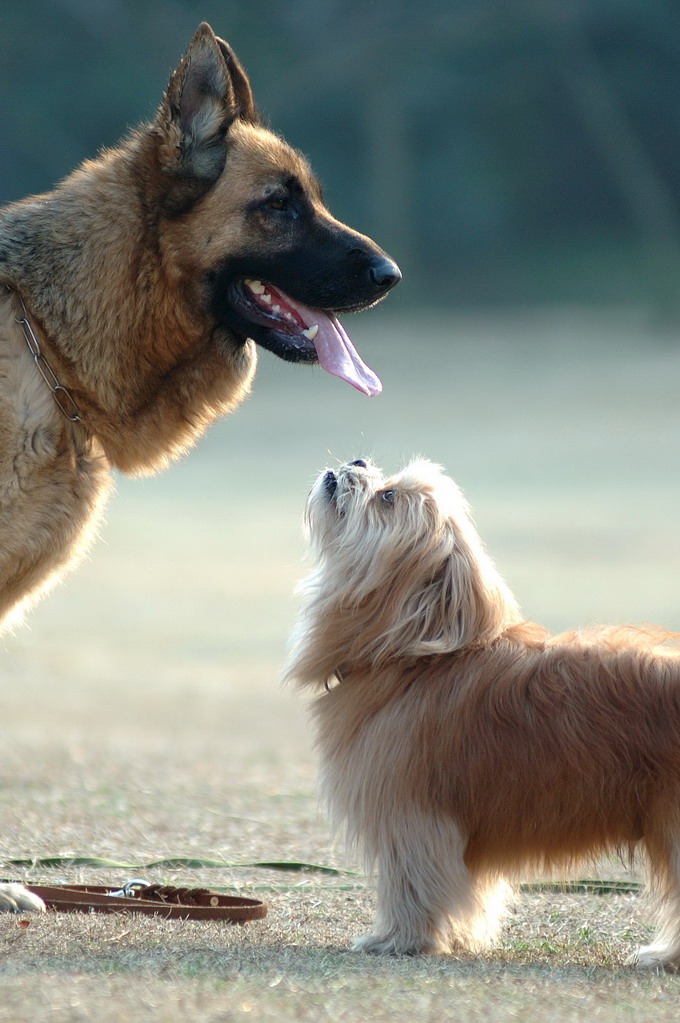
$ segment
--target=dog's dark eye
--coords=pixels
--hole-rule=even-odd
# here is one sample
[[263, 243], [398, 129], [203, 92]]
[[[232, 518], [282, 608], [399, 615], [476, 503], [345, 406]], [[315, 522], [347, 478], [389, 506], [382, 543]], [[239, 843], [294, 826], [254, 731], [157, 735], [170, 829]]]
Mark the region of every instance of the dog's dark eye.
[[286, 220], [295, 220], [299, 219], [301, 212], [298, 203], [295, 198], [283, 193], [274, 193], [265, 199], [262, 204], [262, 209], [270, 214], [274, 214]]
[[272, 196], [266, 200], [266, 204], [267, 208], [278, 211], [286, 211], [289, 207], [289, 201], [287, 197], [283, 196]]
[[389, 489], [381, 492], [381, 500], [385, 503], [389, 505], [393, 505], [395, 498], [395, 491]]

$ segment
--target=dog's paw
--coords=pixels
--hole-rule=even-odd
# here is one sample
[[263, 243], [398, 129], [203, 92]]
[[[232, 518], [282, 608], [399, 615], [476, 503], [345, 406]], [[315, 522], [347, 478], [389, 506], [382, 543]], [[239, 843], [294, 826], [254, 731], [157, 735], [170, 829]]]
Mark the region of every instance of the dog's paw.
[[0, 888], [0, 913], [7, 912], [13, 913], [36, 912], [44, 912], [46, 908], [43, 900], [19, 883], [1, 883]]
[[410, 939], [404, 936], [394, 935], [384, 935], [368, 933], [355, 940], [351, 946], [353, 951], [359, 951], [375, 955], [415, 955], [423, 953], [432, 953], [442, 951], [436, 943], [425, 940]]
[[668, 949], [658, 946], [650, 945], [640, 947], [637, 951], [626, 959], [626, 965], [645, 969], [666, 970], [677, 971], [680, 965], [677, 959], [670, 956]]

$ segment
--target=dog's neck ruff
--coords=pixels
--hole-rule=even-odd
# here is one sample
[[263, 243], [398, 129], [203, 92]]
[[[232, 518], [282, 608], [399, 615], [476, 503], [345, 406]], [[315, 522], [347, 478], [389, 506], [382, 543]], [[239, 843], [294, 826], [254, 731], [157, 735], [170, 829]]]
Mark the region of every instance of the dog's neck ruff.
[[[22, 317], [14, 317], [15, 322], [21, 326], [26, 343], [38, 370], [52, 393], [55, 403], [66, 419], [73, 423], [82, 422], [82, 418], [78, 407], [73, 397], [66, 387], [60, 384], [54, 372], [42, 353], [40, 344], [30, 322], [25, 304], [21, 295], [17, 292], [17, 297], [21, 305]], [[7, 291], [11, 293], [13, 289], [6, 285]]]

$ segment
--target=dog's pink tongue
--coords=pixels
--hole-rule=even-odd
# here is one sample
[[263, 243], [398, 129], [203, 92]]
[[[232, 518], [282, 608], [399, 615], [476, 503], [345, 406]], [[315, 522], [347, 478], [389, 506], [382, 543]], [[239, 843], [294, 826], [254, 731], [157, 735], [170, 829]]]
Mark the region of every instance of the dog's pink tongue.
[[313, 341], [317, 354], [320, 366], [329, 373], [352, 384], [355, 388], [369, 396], [375, 396], [382, 392], [382, 383], [373, 371], [363, 362], [342, 325], [334, 315], [328, 316], [315, 310], [313, 314], [319, 329]]
[[[335, 315], [329, 315], [319, 310], [307, 307], [293, 299], [288, 294], [279, 293], [286, 304], [288, 304], [307, 329], [317, 326], [318, 330], [312, 340], [317, 353], [319, 365], [330, 374], [346, 381], [363, 393], [369, 396], [375, 396], [382, 392], [382, 383], [375, 373], [362, 361], [345, 330]], [[274, 293], [275, 289], [270, 286], [270, 290]]]

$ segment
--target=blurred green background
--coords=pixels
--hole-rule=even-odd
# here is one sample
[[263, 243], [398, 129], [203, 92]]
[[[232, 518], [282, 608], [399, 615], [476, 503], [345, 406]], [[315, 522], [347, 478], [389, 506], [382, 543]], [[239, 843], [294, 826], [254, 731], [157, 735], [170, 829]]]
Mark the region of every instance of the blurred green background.
[[212, 686], [235, 692], [261, 684], [262, 699], [272, 699], [294, 610], [293, 586], [303, 571], [299, 522], [306, 492], [316, 472], [329, 462], [371, 454], [389, 470], [414, 452], [437, 459], [460, 481], [473, 505], [482, 534], [527, 614], [556, 629], [598, 620], [655, 620], [672, 627], [680, 622], [680, 455], [678, 308], [680, 157], [680, 27], [676, 0], [419, 0], [243, 0], [227, 3], [210, 0], [31, 0], [16, 4], [0, 1], [0, 201], [41, 190], [143, 118], [152, 117], [170, 73], [202, 18], [232, 43], [251, 75], [260, 109], [273, 126], [309, 155], [335, 214], [375, 238], [401, 263], [405, 281], [382, 306], [346, 323], [361, 352], [384, 380], [384, 394], [371, 401], [318, 371], [292, 367], [263, 352], [253, 396], [239, 412], [216, 427], [189, 458], [153, 480], [120, 481], [92, 559], [29, 616], [29, 625], [3, 641], [17, 701], [48, 700], [52, 682], [61, 707], [106, 699], [107, 714], [123, 710], [137, 693], [186, 693], [188, 714]]
[[170, 72], [202, 18], [232, 42], [251, 75], [261, 109], [273, 126], [311, 156], [333, 209], [397, 254], [406, 276], [397, 301], [432, 306], [566, 300], [650, 302], [663, 314], [676, 310], [680, 244], [677, 203], [680, 186], [680, 24], [677, 0], [397, 0], [29, 0], [17, 3], [0, 3], [0, 199], [42, 190], [100, 147], [116, 143], [125, 127], [152, 116]]

